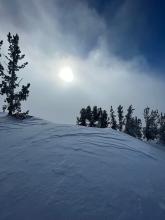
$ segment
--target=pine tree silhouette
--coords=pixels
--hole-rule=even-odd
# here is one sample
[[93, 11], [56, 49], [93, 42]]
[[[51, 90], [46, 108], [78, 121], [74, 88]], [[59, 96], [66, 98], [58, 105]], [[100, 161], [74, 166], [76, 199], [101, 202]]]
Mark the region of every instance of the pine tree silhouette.
[[[8, 63], [7, 67], [7, 71], [5, 72], [1, 64], [0, 67], [0, 75], [2, 79], [2, 81], [0, 85], [0, 94], [6, 96], [5, 100], [5, 108], [7, 108], [9, 116], [10, 115], [16, 115], [20, 113], [21, 113], [21, 101], [25, 101], [27, 98], [29, 94], [29, 89], [30, 85], [29, 83], [25, 86], [23, 85], [20, 91], [18, 89], [20, 85], [20, 81], [17, 75], [17, 72], [24, 68], [28, 64], [27, 62], [20, 64], [18, 63], [23, 60], [25, 56], [24, 53], [22, 56], [21, 51], [19, 45], [19, 38], [18, 34], [12, 36], [10, 33], [7, 36], [8, 42], [9, 44], [8, 55], [4, 57], [7, 59]], [[2, 46], [2, 42], [1, 41], [0, 46]], [[27, 111], [25, 114], [29, 113]]]
[[144, 126], [143, 131], [144, 137], [148, 140], [146, 141], [150, 140], [154, 140], [157, 139], [158, 133], [158, 128], [159, 118], [159, 114], [157, 110], [155, 112], [153, 109], [150, 113], [150, 108], [148, 107], [147, 106], [144, 110], [145, 128]]
[[87, 106], [86, 111], [86, 118], [88, 122], [88, 126], [91, 127], [92, 127], [92, 123], [93, 125], [92, 120], [92, 111], [90, 106]]
[[133, 114], [134, 109], [133, 108], [131, 104], [127, 110], [127, 113], [125, 117], [125, 128], [124, 132], [132, 136], [134, 136], [133, 127], [134, 129], [134, 120], [132, 116]]
[[136, 117], [135, 117], [131, 120], [133, 120], [132, 127], [132, 133], [131, 131], [132, 135], [133, 136], [137, 138], [140, 139], [142, 138], [142, 123], [141, 119], [140, 119]]
[[118, 115], [118, 120], [119, 122], [118, 127], [119, 131], [122, 131], [123, 130], [124, 120], [123, 110], [123, 106], [119, 105], [117, 109]]
[[108, 115], [106, 111], [107, 110], [101, 110], [103, 109], [99, 108], [99, 114], [98, 127], [103, 128], [104, 128], [108, 127], [109, 121]]
[[110, 125], [112, 129], [117, 130], [117, 125], [116, 116], [114, 112], [113, 108], [111, 105], [110, 112]]
[[99, 115], [97, 106], [94, 106], [92, 112], [92, 118], [91, 123], [91, 127], [96, 127], [99, 119]]
[[165, 113], [164, 116], [161, 112], [160, 120], [160, 124], [159, 135], [159, 139], [161, 143], [165, 144]]
[[77, 117], [77, 124], [81, 126], [87, 126], [86, 120], [87, 118], [86, 109], [84, 108], [83, 107], [80, 111], [80, 117]]
[[[0, 61], [0, 75], [1, 77], [4, 73], [4, 68], [1, 63]], [[1, 54], [1, 48], [3, 44], [3, 41], [0, 41], [0, 59], [2, 55]]]

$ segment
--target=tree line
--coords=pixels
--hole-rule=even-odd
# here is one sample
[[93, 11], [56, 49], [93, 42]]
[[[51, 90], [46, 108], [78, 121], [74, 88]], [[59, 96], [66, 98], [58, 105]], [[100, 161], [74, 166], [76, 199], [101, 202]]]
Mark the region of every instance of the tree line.
[[132, 105], [129, 106], [125, 115], [124, 116], [124, 111], [123, 106], [119, 105], [117, 108], [117, 112], [116, 114], [112, 106], [111, 107], [108, 115], [107, 111], [102, 109], [95, 106], [92, 109], [90, 105], [80, 110], [80, 115], [77, 119], [77, 125], [89, 127], [107, 128], [109, 127], [115, 130], [117, 130], [125, 133], [139, 139], [146, 139], [147, 141], [152, 140], [157, 140], [160, 142], [165, 144], [165, 114], [161, 113], [159, 114], [158, 110], [153, 110], [148, 107], [145, 108], [143, 113], [144, 119], [144, 127], [142, 124], [142, 120], [136, 116], [133, 115], [135, 109], [134, 109]]

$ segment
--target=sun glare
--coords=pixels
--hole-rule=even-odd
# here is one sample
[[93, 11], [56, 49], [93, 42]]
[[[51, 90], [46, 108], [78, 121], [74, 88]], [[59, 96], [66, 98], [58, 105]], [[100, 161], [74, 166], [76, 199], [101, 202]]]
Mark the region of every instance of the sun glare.
[[66, 82], [72, 82], [74, 78], [73, 72], [71, 68], [69, 66], [61, 68], [60, 73], [59, 71], [59, 75], [60, 79], [61, 79]]

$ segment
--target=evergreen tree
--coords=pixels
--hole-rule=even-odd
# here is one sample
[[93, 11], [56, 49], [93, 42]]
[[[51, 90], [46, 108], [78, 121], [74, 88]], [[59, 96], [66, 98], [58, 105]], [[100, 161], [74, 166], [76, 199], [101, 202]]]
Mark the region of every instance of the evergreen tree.
[[123, 130], [124, 120], [123, 110], [123, 106], [119, 105], [117, 109], [118, 114], [118, 118], [119, 124], [118, 125], [119, 131], [122, 131]]
[[111, 105], [110, 114], [110, 125], [112, 129], [117, 130], [117, 127], [116, 116], [114, 112], [113, 108]]
[[[8, 54], [9, 55], [5, 56], [8, 62], [6, 74], [4, 71], [4, 69], [1, 64], [0, 67], [0, 75], [2, 79], [0, 86], [0, 94], [2, 95], [6, 95], [5, 102], [6, 103], [5, 107], [7, 108], [9, 116], [10, 115], [14, 115], [15, 113], [17, 114], [21, 112], [21, 101], [22, 101], [26, 100], [29, 94], [29, 90], [30, 84], [28, 83], [25, 87], [24, 84], [19, 92], [18, 89], [19, 85], [20, 87], [20, 80], [18, 80], [17, 72], [22, 69], [28, 64], [27, 62], [20, 64], [18, 63], [24, 59], [25, 55], [22, 55], [21, 52], [19, 45], [19, 37], [17, 34], [12, 36], [10, 33], [7, 36], [8, 41], [9, 45]], [[0, 46], [2, 46], [2, 42], [1, 41]]]
[[158, 110], [152, 110], [151, 113], [151, 126], [152, 140], [154, 140], [158, 138], [159, 128], [159, 124], [160, 116], [158, 112]]
[[92, 127], [92, 123], [93, 125], [92, 120], [92, 111], [90, 106], [87, 106], [86, 111], [86, 118], [88, 122], [88, 126], [91, 127]]
[[150, 113], [150, 108], [148, 107], [147, 106], [144, 110], [145, 128], [144, 126], [143, 131], [144, 137], [148, 140], [146, 141], [151, 140], [155, 140], [158, 136], [158, 128], [159, 118], [159, 114], [157, 110], [155, 112], [153, 109]]
[[98, 111], [98, 125], [96, 125], [100, 128], [104, 128], [108, 127], [109, 121], [108, 115], [106, 111], [107, 110], [102, 110], [102, 108], [99, 108]]
[[[0, 63], [0, 75], [1, 77], [4, 73], [4, 69], [1, 62]], [[0, 59], [2, 55], [1, 54], [1, 48], [3, 44], [3, 41], [0, 41]]]
[[102, 119], [102, 126], [103, 128], [107, 128], [109, 124], [109, 118], [106, 110], [103, 110]]
[[160, 122], [159, 137], [159, 141], [164, 144], [165, 144], [165, 113], [163, 116], [162, 112], [160, 118]]
[[94, 106], [92, 112], [92, 118], [91, 123], [91, 127], [96, 127], [98, 122], [99, 116], [98, 110], [97, 106]]
[[81, 126], [87, 126], [86, 120], [87, 118], [86, 109], [84, 108], [82, 108], [80, 112], [80, 117], [77, 117], [77, 124]]
[[139, 120], [136, 116], [134, 119], [133, 117], [133, 130], [132, 128], [133, 132], [132, 130], [132, 136], [133, 136], [140, 139], [142, 138], [142, 122], [140, 118]]
[[98, 108], [98, 122], [97, 127], [101, 128], [102, 124], [102, 108]]
[[147, 107], [144, 109], [144, 113], [145, 127], [143, 129], [143, 134], [145, 139], [146, 137], [147, 141], [150, 139], [150, 109], [151, 108]]
[[131, 104], [127, 110], [127, 113], [125, 117], [125, 128], [124, 132], [132, 136], [135, 136], [134, 131], [134, 118], [132, 117], [134, 109], [133, 108]]

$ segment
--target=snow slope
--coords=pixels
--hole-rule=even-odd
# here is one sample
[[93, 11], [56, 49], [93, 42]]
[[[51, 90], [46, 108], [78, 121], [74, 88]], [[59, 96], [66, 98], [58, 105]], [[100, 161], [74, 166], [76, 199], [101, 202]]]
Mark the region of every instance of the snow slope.
[[0, 220], [99, 220], [161, 220], [165, 220], [165, 153], [164, 149], [159, 149], [121, 133], [108, 129], [86, 128], [67, 125], [58, 125], [42, 120], [35, 118], [28, 119], [23, 121], [15, 120], [1, 114], [0, 119]]

